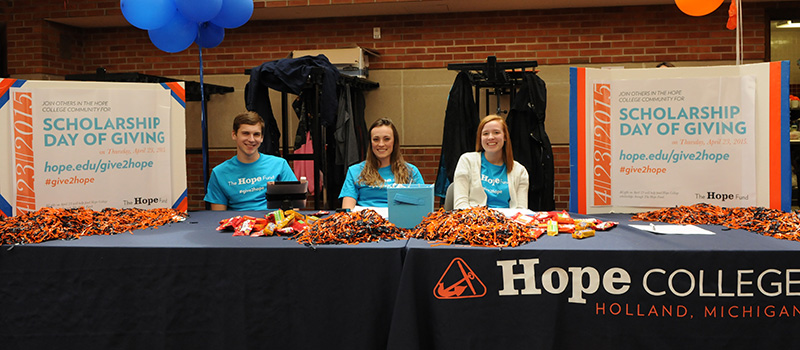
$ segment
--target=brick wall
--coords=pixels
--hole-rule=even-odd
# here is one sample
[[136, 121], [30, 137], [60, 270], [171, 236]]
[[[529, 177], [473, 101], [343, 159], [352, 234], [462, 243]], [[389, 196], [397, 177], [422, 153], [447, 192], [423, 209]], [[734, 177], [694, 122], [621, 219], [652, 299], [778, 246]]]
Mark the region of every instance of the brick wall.
[[[408, 162], [414, 164], [420, 171], [425, 182], [429, 184], [435, 183], [438, 169], [441, 147], [402, 147], [404, 159]], [[202, 164], [202, 153], [193, 151], [186, 154], [187, 171], [188, 201], [190, 211], [205, 209]], [[553, 146], [555, 162], [555, 198], [557, 210], [567, 210], [569, 202], [569, 146]], [[235, 149], [214, 149], [209, 151], [209, 170], [217, 165], [235, 155]], [[308, 207], [314, 207], [309, 202]], [[440, 204], [437, 199], [436, 205]]]
[[[205, 203], [203, 200], [205, 193], [203, 171], [203, 157], [200, 151], [192, 151], [186, 153], [187, 179], [188, 205], [189, 211], [198, 210], [205, 210]], [[236, 155], [235, 149], [213, 149], [208, 151], [209, 175], [211, 168]]]
[[[598, 8], [383, 16], [274, 21], [251, 21], [242, 27], [226, 31], [225, 40], [217, 48], [203, 50], [204, 74], [236, 74], [267, 61], [286, 57], [292, 50], [332, 48], [355, 44], [378, 49], [382, 56], [371, 60], [371, 69], [443, 68], [449, 63], [482, 62], [491, 54], [502, 60], [537, 60], [540, 66], [672, 61], [734, 60], [735, 32], [725, 29], [727, 7], [723, 6], [709, 16], [693, 17], [682, 14], [672, 5]], [[112, 72], [136, 72], [161, 76], [198, 75], [198, 50], [194, 47], [179, 53], [169, 54], [159, 51], [151, 44], [146, 31], [131, 27], [77, 28], [47, 21], [42, 18], [121, 16], [119, 1], [75, 0], [66, 1], [0, 0], [0, 21], [8, 24], [9, 72], [12, 77], [29, 74], [60, 76], [77, 73], [91, 73], [101, 66]], [[765, 9], [781, 8], [781, 3], [744, 3], [743, 15], [743, 54], [745, 60], [764, 60], [767, 41]], [[567, 145], [554, 145], [557, 209], [566, 209], [569, 195], [569, 154]], [[434, 183], [440, 147], [406, 147], [404, 151], [408, 160], [420, 167], [426, 182]], [[202, 157], [191, 152], [187, 157], [190, 209], [202, 209]], [[257, 0], [256, 9], [271, 7], [296, 7], [369, 2], [400, 2], [404, 0], [291, 0], [287, 1]], [[210, 168], [233, 155], [233, 150], [210, 150]], [[372, 27], [381, 27], [382, 39], [372, 39]]]
[[553, 145], [554, 165], [554, 171], [555, 175], [554, 182], [554, 197], [557, 210], [567, 210], [569, 206], [570, 188], [570, 168], [569, 164], [570, 158], [569, 149], [569, 145]]
[[441, 147], [402, 147], [402, 152], [404, 160], [416, 166], [419, 170], [426, 183], [431, 184], [435, 183], [438, 172], [439, 160], [441, 152]]
[[409, 2], [438, 1], [436, 0], [255, 0], [255, 6], [258, 7], [264, 6], [271, 7], [288, 7], [311, 6], [341, 4], [352, 4], [375, 3]]
[[[725, 5], [707, 17], [685, 16], [672, 5], [597, 8], [416, 15], [403, 15], [275, 21], [252, 21], [239, 28], [226, 30], [225, 40], [216, 48], [204, 50], [204, 74], [238, 74], [265, 61], [286, 57], [292, 50], [330, 48], [357, 44], [378, 49], [383, 56], [372, 60], [370, 69], [441, 68], [450, 63], [483, 61], [490, 54], [502, 60], [538, 60], [540, 65], [678, 61], [731, 60], [735, 58], [735, 32], [725, 29], [727, 15]], [[118, 2], [79, 0], [60, 2], [37, 2], [30, 0], [14, 0], [12, 11], [0, 12], [0, 21], [8, 22], [9, 70], [12, 75], [40, 73], [58, 75], [93, 72], [99, 65], [111, 72], [136, 71], [141, 73], [166, 76], [199, 74], [197, 46], [171, 55], [160, 51], [151, 44], [146, 31], [129, 26], [110, 28], [75, 28], [46, 21], [40, 18], [86, 16], [94, 12], [119, 16]], [[758, 60], [765, 57], [765, 8], [776, 4], [746, 3], [743, 12], [744, 58]], [[290, 1], [259, 1], [255, 6], [309, 6]], [[381, 27], [382, 39], [372, 39], [372, 27]]]

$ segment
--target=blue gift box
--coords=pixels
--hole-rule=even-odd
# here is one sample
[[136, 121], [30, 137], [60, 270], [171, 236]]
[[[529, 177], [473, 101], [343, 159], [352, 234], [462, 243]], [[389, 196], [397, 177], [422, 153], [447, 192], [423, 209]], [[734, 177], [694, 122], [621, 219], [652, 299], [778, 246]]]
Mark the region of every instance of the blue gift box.
[[412, 228], [421, 222], [423, 218], [433, 211], [433, 185], [417, 184], [409, 184], [407, 185], [397, 185], [387, 189], [388, 201], [388, 220], [398, 227], [408, 229]]

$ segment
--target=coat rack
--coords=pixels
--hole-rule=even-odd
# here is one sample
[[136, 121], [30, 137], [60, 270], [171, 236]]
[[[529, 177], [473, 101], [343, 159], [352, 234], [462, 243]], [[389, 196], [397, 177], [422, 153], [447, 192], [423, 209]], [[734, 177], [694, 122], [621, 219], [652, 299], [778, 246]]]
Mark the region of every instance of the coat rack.
[[526, 72], [536, 72], [535, 68], [538, 66], [538, 61], [497, 62], [496, 56], [488, 56], [486, 63], [476, 63], [448, 64], [447, 69], [450, 70], [463, 71], [468, 73], [473, 86], [475, 87], [475, 97], [478, 113], [480, 109], [480, 93], [481, 89], [487, 89], [486, 96], [486, 115], [491, 114], [489, 107], [490, 102], [489, 97], [491, 94], [498, 96], [496, 103], [496, 113], [507, 112], [501, 110], [499, 95], [509, 94], [513, 102], [518, 86], [521, 86], [523, 77]]
[[[319, 158], [326, 155], [310, 154], [297, 154], [289, 152], [289, 138], [284, 135], [281, 139], [281, 148], [280, 152], [282, 157], [287, 160], [311, 160], [314, 164], [314, 210], [320, 209], [323, 202], [322, 188], [328, 188], [327, 176], [332, 170], [335, 165], [332, 160], [325, 162], [326, 166], [323, 177], [318, 176], [322, 167], [321, 163]], [[376, 89], [379, 87], [379, 83], [370, 81], [362, 78], [341, 74], [337, 83], [339, 85], [347, 85], [365, 91]], [[324, 129], [320, 121], [319, 98], [315, 98], [315, 102], [309, 111], [312, 115], [311, 136], [313, 140], [323, 140]], [[321, 94], [322, 81], [324, 77], [324, 69], [320, 67], [313, 67], [307, 79], [305, 89], [313, 90], [316, 97]], [[286, 133], [289, 128], [288, 122], [289, 118], [289, 108], [291, 104], [289, 101], [287, 92], [281, 91], [281, 129]], [[244, 74], [249, 76], [251, 73], [251, 69], [245, 69]]]

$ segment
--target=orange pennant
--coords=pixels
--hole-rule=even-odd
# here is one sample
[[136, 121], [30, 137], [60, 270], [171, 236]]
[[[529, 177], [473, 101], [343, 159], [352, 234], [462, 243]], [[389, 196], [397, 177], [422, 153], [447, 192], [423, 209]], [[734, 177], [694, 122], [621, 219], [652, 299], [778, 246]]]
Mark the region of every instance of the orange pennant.
[[728, 11], [729, 17], [726, 25], [726, 29], [733, 30], [737, 28], [737, 11], [736, 0], [732, 0], [731, 4]]

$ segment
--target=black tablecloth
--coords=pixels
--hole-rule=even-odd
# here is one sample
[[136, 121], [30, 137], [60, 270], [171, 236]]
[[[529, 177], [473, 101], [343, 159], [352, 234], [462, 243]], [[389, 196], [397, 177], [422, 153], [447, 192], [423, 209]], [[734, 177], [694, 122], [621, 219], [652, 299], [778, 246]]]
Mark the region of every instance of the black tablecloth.
[[185, 222], [112, 236], [94, 236], [72, 241], [53, 241], [32, 245], [0, 247], [0, 349], [195, 349], [199, 348], [220, 349], [380, 349], [385, 347], [402, 265], [402, 257], [406, 240], [355, 245], [321, 246], [313, 249], [280, 237], [232, 237], [232, 232], [216, 232], [219, 220], [243, 213], [223, 212], [194, 212]]
[[389, 349], [663, 349], [692, 348], [713, 349], [797, 348], [800, 344], [800, 334], [788, 330], [800, 327], [800, 243], [781, 240], [741, 230], [724, 230], [718, 226], [702, 226], [717, 233], [710, 236], [679, 236], [654, 234], [631, 228], [630, 215], [596, 215], [601, 219], [621, 222], [621, 226], [588, 239], [576, 240], [569, 235], [545, 236], [536, 241], [517, 248], [478, 248], [466, 246], [433, 246], [427, 242], [413, 240], [409, 242], [389, 340]]
[[780, 240], [741, 230], [725, 230], [717, 226], [702, 226], [717, 233], [711, 236], [671, 236], [648, 233], [628, 227], [630, 215], [595, 215], [599, 219], [619, 221], [621, 226], [580, 241], [568, 235], [546, 236], [521, 247], [500, 249], [463, 246], [434, 246], [427, 241], [415, 240], [310, 248], [280, 237], [232, 237], [232, 233], [215, 231], [219, 220], [243, 213], [225, 212], [193, 212], [186, 222], [123, 234], [0, 248], [0, 349], [102, 348], [161, 349], [211, 348], [238, 349], [544, 349], [733, 348], [800, 347], [800, 335], [794, 331], [800, 324], [800, 243]]

